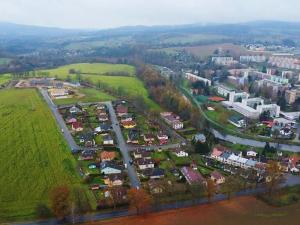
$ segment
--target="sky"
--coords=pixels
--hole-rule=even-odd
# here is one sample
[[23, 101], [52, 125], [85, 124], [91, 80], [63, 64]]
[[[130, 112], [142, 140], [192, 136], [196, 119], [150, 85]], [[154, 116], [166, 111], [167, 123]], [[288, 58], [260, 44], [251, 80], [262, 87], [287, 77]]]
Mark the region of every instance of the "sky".
[[174, 25], [178, 24], [209, 23], [229, 23], [244, 22], [258, 20], [271, 20], [294, 21], [300, 22], [300, 0], [0, 0], [0, 21], [22, 24], [45, 26], [68, 28], [74, 28], [97, 29], [110, 28], [122, 26], [143, 25]]

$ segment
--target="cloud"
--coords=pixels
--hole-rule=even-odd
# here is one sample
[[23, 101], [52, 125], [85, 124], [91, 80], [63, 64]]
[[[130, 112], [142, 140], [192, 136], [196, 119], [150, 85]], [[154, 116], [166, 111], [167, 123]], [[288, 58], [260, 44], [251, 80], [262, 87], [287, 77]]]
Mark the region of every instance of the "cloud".
[[219, 22], [241, 22], [255, 20], [273, 20], [300, 21], [300, 15], [298, 11], [300, 4], [299, 0], [194, 0], [0, 0], [0, 21], [4, 21], [25, 24], [74, 28], [106, 28], [131, 25], [154, 25], [177, 24], [196, 23]]

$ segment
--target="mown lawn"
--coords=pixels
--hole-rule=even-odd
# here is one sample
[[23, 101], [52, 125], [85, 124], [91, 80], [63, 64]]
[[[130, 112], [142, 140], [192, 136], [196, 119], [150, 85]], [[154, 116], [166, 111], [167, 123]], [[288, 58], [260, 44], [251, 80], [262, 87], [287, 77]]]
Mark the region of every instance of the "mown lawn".
[[[64, 66], [54, 69], [39, 71], [35, 72], [39, 75], [45, 75], [62, 79], [67, 79], [69, 75], [71, 79], [75, 80], [78, 76], [75, 74], [69, 74], [70, 69], [80, 70], [82, 74], [81, 77], [83, 79], [87, 79], [93, 83], [97, 85], [99, 82], [104, 83], [111, 87], [116, 88], [116, 89], [120, 87], [127, 91], [129, 95], [136, 96], [142, 96], [147, 104], [150, 108], [156, 110], [160, 110], [159, 106], [149, 98], [148, 93], [142, 82], [135, 76], [136, 74], [135, 68], [133, 66], [122, 64], [112, 64], [96, 63], [92, 64], [86, 63], [82, 63], [80, 64], [73, 64]], [[117, 73], [120, 72], [127, 72], [130, 76], [125, 76], [105, 75], [108, 73]]]
[[[48, 203], [48, 193], [51, 188], [57, 185], [67, 184], [71, 186], [81, 186], [78, 172], [75, 168], [75, 161], [68, 148], [47, 105], [42, 99], [37, 90], [30, 89], [14, 90], [0, 90], [0, 175], [0, 223], [6, 220], [16, 220], [21, 219], [34, 218], [36, 205], [40, 203]], [[91, 200], [92, 200], [91, 193], [87, 192]]]
[[[54, 103], [58, 105], [62, 105], [73, 104], [80, 102], [98, 102], [115, 100], [115, 97], [112, 96], [104, 92], [91, 88], [80, 88], [79, 91], [79, 95], [75, 95], [74, 97], [70, 98], [62, 99], [58, 99], [54, 100]], [[81, 93], [82, 95], [82, 96], [80, 95]]]

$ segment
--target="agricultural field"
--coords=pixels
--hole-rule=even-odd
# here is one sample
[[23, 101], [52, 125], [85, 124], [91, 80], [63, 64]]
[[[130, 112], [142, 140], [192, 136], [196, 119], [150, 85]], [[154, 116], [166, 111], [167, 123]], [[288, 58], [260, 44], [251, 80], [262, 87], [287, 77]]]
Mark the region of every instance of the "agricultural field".
[[[141, 81], [135, 77], [135, 69], [133, 66], [122, 64], [110, 64], [96, 63], [94, 64], [83, 63], [79, 64], [73, 64], [49, 70], [37, 71], [37, 74], [48, 75], [46, 76], [56, 77], [64, 80], [68, 78], [68, 77], [73, 80], [76, 80], [77, 74], [69, 74], [69, 69], [80, 70], [82, 74], [80, 79], [86, 79], [96, 85], [100, 82], [105, 84], [115, 89], [122, 88], [132, 96], [140, 96], [144, 97], [146, 104], [152, 109], [156, 110], [160, 110], [159, 106], [148, 97], [148, 92]], [[121, 73], [124, 72], [128, 74], [128, 76], [124, 76], [112, 75], [109, 73]]]
[[[73, 187], [81, 187], [81, 180], [75, 166], [75, 161], [68, 148], [46, 103], [44, 103], [37, 90], [29, 89], [15, 90], [0, 90], [0, 113], [1, 117], [0, 124], [0, 150], [1, 154], [0, 161], [0, 183], [1, 187], [0, 192], [0, 223], [6, 220], [13, 220], [35, 218], [35, 208], [39, 203], [48, 204], [48, 193], [51, 188], [57, 185], [67, 184]], [[92, 194], [86, 191], [91, 201], [92, 201]]]
[[164, 225], [204, 225], [208, 224], [213, 225], [251, 225], [255, 224], [274, 225], [295, 225], [300, 218], [299, 210], [300, 202], [289, 206], [281, 207], [273, 207], [268, 205], [261, 201], [260, 201], [253, 197], [240, 197], [228, 201], [224, 201], [215, 203], [180, 209], [164, 211], [158, 213], [154, 213], [144, 216], [135, 216], [119, 218], [110, 220], [91, 223], [94, 225], [127, 225], [134, 224], [145, 225], [149, 224]]
[[99, 102], [115, 100], [115, 97], [112, 96], [102, 91], [91, 88], [80, 88], [78, 91], [78, 93], [75, 93], [72, 97], [63, 99], [55, 99], [54, 102], [57, 105], [63, 105], [74, 104], [80, 102], [86, 103], [87, 102]]
[[224, 43], [222, 44], [218, 44], [204, 45], [198, 46], [184, 47], [176, 48], [174, 49], [180, 50], [184, 50], [191, 54], [192, 54], [203, 59], [204, 59], [212, 55], [213, 55], [214, 51], [221, 48], [224, 52], [229, 52], [227, 53], [235, 57], [239, 57], [240, 55], [247, 54], [247, 55], [251, 54], [251, 52], [244, 48], [238, 45], [236, 45], [229, 43]]
[[205, 34], [183, 34], [181, 35], [173, 35], [169, 37], [164, 37], [162, 41], [160, 42], [163, 44], [179, 44], [184, 45], [184, 44], [203, 43], [208, 43], [225, 41], [229, 39], [229, 37], [223, 35]]
[[11, 79], [11, 75], [9, 74], [2, 74], [4, 75], [0, 75], [0, 85], [2, 85], [10, 81]]

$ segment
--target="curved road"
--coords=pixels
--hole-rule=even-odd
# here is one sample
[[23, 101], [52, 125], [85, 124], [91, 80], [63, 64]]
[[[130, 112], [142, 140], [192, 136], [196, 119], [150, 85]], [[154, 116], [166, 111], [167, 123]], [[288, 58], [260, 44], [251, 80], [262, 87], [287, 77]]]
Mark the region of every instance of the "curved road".
[[[258, 147], [262, 148], [265, 146], [266, 142], [254, 140], [252, 139], [242, 138], [237, 136], [226, 134], [224, 134], [215, 129], [211, 129], [216, 138], [229, 142], [236, 144], [237, 143], [238, 144], [245, 145], [253, 147]], [[216, 122], [210, 120], [203, 111], [200, 104], [195, 100], [194, 96], [190, 95], [188, 91], [186, 89], [182, 88], [181, 89], [182, 95], [186, 97], [191, 103], [195, 103], [206, 120], [211, 123], [215, 123]], [[293, 152], [300, 152], [300, 147], [299, 145], [285, 144], [280, 144], [272, 142], [269, 142], [271, 146], [275, 147], [278, 149]], [[189, 99], [191, 98], [193, 102]], [[217, 124], [217, 125], [221, 126], [218, 124]]]

